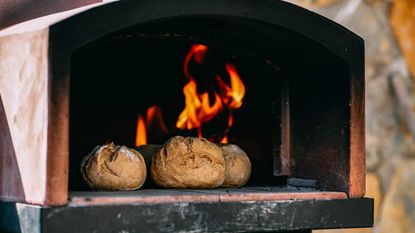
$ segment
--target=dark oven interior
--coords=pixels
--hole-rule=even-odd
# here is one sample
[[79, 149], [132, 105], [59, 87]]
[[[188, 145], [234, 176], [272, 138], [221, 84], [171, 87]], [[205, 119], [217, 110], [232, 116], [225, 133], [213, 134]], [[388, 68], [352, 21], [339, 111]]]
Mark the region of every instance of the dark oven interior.
[[[149, 107], [162, 115], [163, 127], [158, 119], [147, 125], [147, 144], [163, 144], [173, 135], [198, 136], [197, 129], [181, 130], [176, 127], [178, 117], [185, 106], [183, 87], [189, 82], [184, 73], [184, 61], [192, 46], [198, 44], [208, 46], [208, 52], [203, 64], [189, 63], [189, 70], [197, 79], [197, 91], [210, 93], [210, 105], [214, 103], [213, 90], [219, 89], [216, 76], [220, 75], [225, 83], [230, 84], [230, 78], [225, 68], [226, 63], [231, 62], [235, 67], [245, 87], [245, 93], [242, 106], [232, 111], [233, 121], [232, 128], [228, 127], [230, 110], [221, 111], [202, 126], [203, 136], [219, 143], [227, 133], [229, 143], [237, 144], [247, 152], [252, 164], [252, 174], [247, 186], [284, 186], [288, 177], [318, 180], [320, 190], [346, 191], [348, 183], [348, 169], [350, 113], [349, 105], [350, 93], [350, 79], [346, 62], [323, 46], [290, 30], [261, 22], [233, 17], [194, 17], [190, 18], [172, 18], [136, 25], [104, 36], [78, 50], [72, 57], [70, 87], [70, 158], [69, 191], [81, 191], [88, 190], [82, 179], [79, 168], [82, 158], [96, 146], [109, 142], [134, 147], [136, 143], [137, 123], [141, 115], [145, 120]], [[288, 171], [283, 172], [284, 167], [288, 167]]]

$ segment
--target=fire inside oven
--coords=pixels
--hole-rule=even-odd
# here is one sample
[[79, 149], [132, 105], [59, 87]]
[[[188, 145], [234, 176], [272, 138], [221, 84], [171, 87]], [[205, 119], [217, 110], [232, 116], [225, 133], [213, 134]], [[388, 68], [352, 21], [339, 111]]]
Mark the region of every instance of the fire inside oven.
[[[161, 145], [175, 135], [207, 138], [211, 142], [225, 144], [236, 144], [248, 154], [252, 167], [251, 176], [246, 186], [283, 186], [290, 177], [317, 180], [321, 190], [346, 191], [347, 177], [329, 175], [334, 160], [339, 164], [337, 174], [346, 174], [347, 166], [341, 166], [347, 159], [347, 146], [349, 113], [348, 108], [350, 93], [347, 68], [344, 61], [313, 42], [285, 29], [273, 30], [273, 38], [266, 38], [269, 29], [265, 26], [259, 30], [251, 30], [255, 25], [243, 24], [234, 20], [191, 18], [159, 21], [135, 26], [107, 35], [81, 48], [73, 55], [70, 86], [70, 157], [69, 190], [89, 190], [79, 170], [82, 159], [96, 146], [112, 142], [133, 148], [149, 144]], [[151, 181], [147, 181], [142, 188], [155, 188]], [[314, 170], [316, 164], [321, 165], [320, 171]]]

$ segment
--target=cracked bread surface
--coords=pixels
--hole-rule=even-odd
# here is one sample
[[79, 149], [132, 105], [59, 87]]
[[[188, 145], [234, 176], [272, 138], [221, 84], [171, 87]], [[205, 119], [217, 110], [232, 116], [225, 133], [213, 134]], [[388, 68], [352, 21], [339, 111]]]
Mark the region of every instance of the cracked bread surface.
[[175, 136], [168, 141], [163, 146], [153, 157], [151, 165], [151, 175], [154, 182], [161, 187], [170, 188], [215, 188], [221, 186], [225, 178], [225, 162], [223, 153], [220, 147], [203, 138]]
[[83, 159], [81, 166], [81, 170], [84, 179], [91, 188], [101, 190], [132, 190], [139, 189], [143, 184], [145, 182], [147, 173], [144, 158], [140, 153], [133, 149], [128, 148], [124, 146], [117, 146], [112, 143], [109, 144], [95, 147], [93, 151]]

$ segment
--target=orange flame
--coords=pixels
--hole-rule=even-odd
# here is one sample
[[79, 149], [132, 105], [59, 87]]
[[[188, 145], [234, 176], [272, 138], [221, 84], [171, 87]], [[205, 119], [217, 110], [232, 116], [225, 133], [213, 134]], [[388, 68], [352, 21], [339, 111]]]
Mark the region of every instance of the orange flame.
[[216, 78], [218, 82], [219, 86], [221, 90], [222, 99], [225, 105], [230, 109], [237, 109], [241, 107], [242, 105], [242, 101], [245, 95], [245, 86], [239, 76], [233, 64], [229, 63], [227, 64], [226, 65], [226, 69], [230, 77], [231, 85], [230, 87], [226, 84], [220, 76], [217, 76]]
[[164, 133], [168, 133], [168, 130], [163, 120], [163, 118], [161, 110], [158, 106], [154, 105], [150, 107], [149, 107], [146, 112], [146, 116], [145, 121], [142, 115], [138, 115], [136, 130], [136, 140], [135, 145], [138, 146], [142, 145], [147, 144], [147, 128], [151, 128], [155, 130], [160, 130]]
[[154, 127], [152, 128], [159, 127], [160, 130], [165, 133], [168, 133], [168, 130], [164, 122], [162, 114], [160, 107], [153, 105], [147, 109], [146, 116], [146, 124], [147, 128], [151, 128], [152, 125]]
[[[183, 91], [185, 98], [185, 107], [179, 116], [175, 126], [180, 129], [188, 129], [188, 130], [196, 128], [198, 132], [198, 137], [202, 137], [202, 125], [211, 120], [226, 107], [229, 111], [228, 125], [227, 132], [232, 127], [233, 121], [232, 110], [240, 108], [245, 94], [245, 87], [235, 67], [232, 63], [227, 63], [225, 66], [230, 78], [230, 87], [218, 74], [217, 79], [219, 86], [220, 94], [213, 92], [214, 98], [214, 103], [210, 106], [210, 96], [208, 92], [200, 94], [197, 91], [197, 84], [194, 78], [189, 71], [189, 64], [192, 59], [199, 64], [203, 64], [208, 48], [207, 46], [197, 44], [192, 46], [184, 61], [184, 74], [190, 81], [184, 86]], [[227, 143], [228, 139], [228, 135], [226, 133], [222, 141]]]
[[146, 125], [142, 116], [140, 114], [138, 117], [136, 131], [136, 140], [135, 145], [138, 146], [142, 145], [147, 144], [147, 134]]
[[189, 81], [183, 88], [183, 93], [185, 97], [185, 107], [179, 116], [176, 125], [177, 128], [182, 129], [188, 129], [188, 130], [196, 128], [198, 129], [198, 137], [202, 137], [201, 130], [201, 125], [211, 120], [222, 108], [222, 104], [220, 96], [216, 92], [214, 93], [215, 101], [211, 106], [209, 93], [206, 92], [201, 94], [197, 93], [197, 84], [195, 80], [188, 70], [190, 61], [194, 58], [195, 62], [201, 64], [204, 62], [204, 58], [208, 49], [207, 46], [201, 45], [193, 45], [190, 51], [187, 55], [184, 64], [184, 72]]
[[231, 83], [231, 87], [227, 94], [227, 97], [231, 99], [231, 102], [227, 106], [231, 109], [237, 109], [241, 107], [242, 105], [242, 101], [244, 97], [245, 93], [245, 87], [236, 70], [236, 69], [233, 64], [229, 63], [226, 66], [226, 70], [227, 70], [230, 76]]
[[193, 78], [188, 69], [189, 68], [189, 64], [192, 58], [194, 58], [195, 62], [199, 63], [197, 64], [201, 64], [204, 62], [204, 58], [207, 52], [208, 48], [208, 47], [203, 45], [197, 44], [191, 46], [191, 48], [185, 59], [184, 66], [184, 72], [185, 76], [191, 80], [193, 80]]
[[228, 137], [227, 133], [222, 139], [220, 143], [225, 144], [227, 144], [229, 140]]
[[[227, 127], [221, 140], [222, 143], [228, 143], [229, 139], [228, 133], [233, 125], [233, 110], [240, 108], [245, 94], [245, 86], [240, 77], [235, 67], [232, 63], [225, 64], [225, 68], [229, 76], [230, 86], [218, 75], [216, 77], [219, 89], [218, 91], [198, 93], [196, 80], [189, 71], [189, 64], [192, 61], [198, 64], [204, 64], [205, 58], [208, 51], [208, 46], [197, 44], [192, 46], [189, 52], [186, 56], [183, 69], [185, 75], [188, 79], [188, 83], [183, 88], [183, 92], [185, 99], [185, 107], [180, 114], [176, 123], [176, 127], [181, 130], [185, 129], [189, 130], [193, 129], [197, 129], [197, 133], [198, 137], [202, 137], [202, 125], [210, 121], [220, 112], [225, 110], [229, 113], [228, 118]], [[147, 131], [149, 128], [162, 131], [164, 133], [168, 133], [168, 129], [163, 120], [161, 109], [157, 106], [152, 106], [148, 108], [144, 119], [142, 115], [138, 115], [136, 131], [136, 146], [147, 144]], [[213, 98], [213, 104], [210, 103]]]
[[209, 95], [207, 92], [200, 94], [197, 93], [197, 86], [195, 81], [192, 80], [184, 86], [183, 91], [185, 98], [185, 108], [179, 116], [176, 127], [180, 129], [185, 129], [185, 128], [189, 130], [195, 128], [199, 128], [205, 123], [211, 120], [222, 108], [222, 104], [220, 96], [216, 93], [214, 93], [215, 101], [213, 105], [210, 105]]

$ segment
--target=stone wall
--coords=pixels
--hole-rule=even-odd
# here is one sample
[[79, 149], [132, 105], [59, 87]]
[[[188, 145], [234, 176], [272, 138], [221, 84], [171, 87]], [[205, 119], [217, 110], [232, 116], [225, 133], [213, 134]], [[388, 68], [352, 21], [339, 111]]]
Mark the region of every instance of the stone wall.
[[373, 229], [353, 229], [314, 231], [321, 233], [349, 232], [404, 233], [415, 232], [415, 158], [415, 145], [414, 141], [415, 131], [414, 106], [415, 96], [414, 84], [415, 70], [415, 0], [289, 0], [295, 4], [300, 5], [327, 17], [345, 26], [365, 39], [366, 53], [366, 117], [367, 197], [375, 197], [375, 225]]

